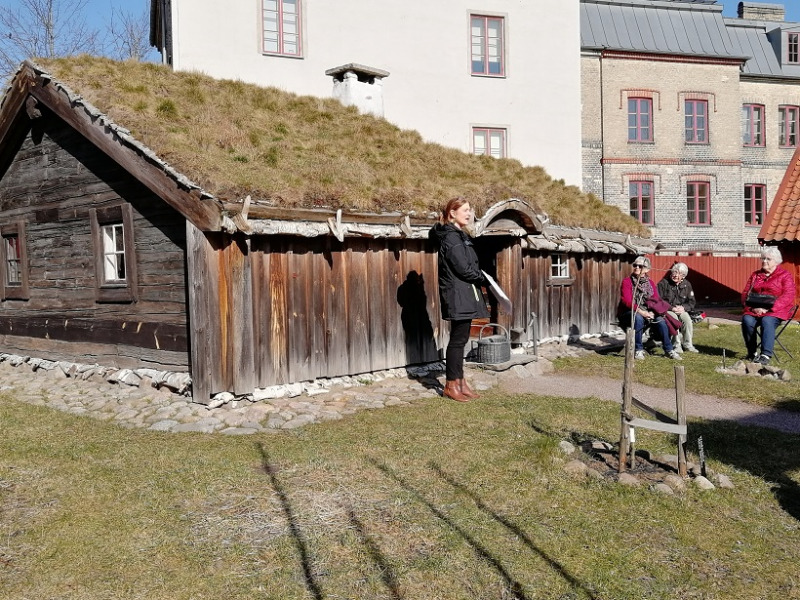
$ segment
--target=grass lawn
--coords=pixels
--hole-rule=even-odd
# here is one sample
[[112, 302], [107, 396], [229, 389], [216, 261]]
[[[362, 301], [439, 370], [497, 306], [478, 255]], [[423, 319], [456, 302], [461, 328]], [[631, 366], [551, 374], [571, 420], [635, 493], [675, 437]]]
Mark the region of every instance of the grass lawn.
[[[636, 361], [634, 376], [638, 382], [645, 383], [658, 387], [674, 387], [674, 364], [680, 364], [685, 367], [686, 389], [694, 392], [744, 400], [756, 404], [800, 412], [800, 324], [794, 323], [787, 328], [779, 339], [795, 358], [789, 357], [776, 343], [776, 352], [779, 362], [773, 359], [772, 366], [787, 369], [796, 378], [789, 382], [773, 380], [760, 377], [748, 377], [719, 373], [714, 370], [722, 366], [730, 367], [735, 362], [744, 358], [746, 353], [739, 325], [722, 325], [711, 329], [705, 322], [695, 326], [694, 344], [702, 352], [698, 354], [685, 353], [680, 363], [665, 359], [660, 349], [643, 361]], [[579, 357], [566, 357], [555, 360], [556, 371], [595, 376], [601, 375], [622, 380], [624, 360], [621, 351], [608, 354], [595, 354]]]
[[[346, 419], [279, 433], [237, 437], [133, 430], [21, 403], [8, 394], [0, 397], [0, 599], [337, 599], [665, 599], [800, 598], [800, 436], [718, 422], [693, 423], [693, 434], [703, 435], [711, 469], [730, 475], [736, 489], [702, 492], [691, 485], [685, 494], [673, 497], [563, 473], [559, 440], [602, 439], [616, 443], [619, 435], [619, 406], [606, 401], [533, 396], [507, 396], [495, 391], [467, 405], [431, 399], [406, 407], [361, 412]], [[674, 452], [674, 439], [663, 433], [640, 431], [637, 446], [655, 452]], [[715, 332], [704, 332], [697, 342], [707, 349]]]

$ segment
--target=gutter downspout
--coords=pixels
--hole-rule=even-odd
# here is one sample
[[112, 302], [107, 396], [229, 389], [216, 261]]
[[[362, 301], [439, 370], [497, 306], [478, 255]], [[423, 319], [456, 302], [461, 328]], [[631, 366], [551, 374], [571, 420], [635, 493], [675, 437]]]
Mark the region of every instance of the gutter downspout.
[[601, 169], [601, 199], [604, 204], [606, 204], [606, 187], [605, 166], [604, 162], [605, 150], [604, 132], [605, 128], [604, 109], [604, 89], [603, 64], [604, 50], [601, 50], [599, 59], [600, 97], [600, 105], [601, 147], [600, 165]]

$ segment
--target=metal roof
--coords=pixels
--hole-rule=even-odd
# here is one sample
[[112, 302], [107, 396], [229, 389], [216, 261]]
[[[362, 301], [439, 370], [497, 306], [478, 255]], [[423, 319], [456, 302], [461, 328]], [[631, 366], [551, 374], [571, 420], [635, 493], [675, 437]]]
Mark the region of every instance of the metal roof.
[[[778, 76], [782, 74], [782, 68], [775, 51], [767, 35], [766, 29], [757, 22], [738, 19], [726, 19], [725, 21], [730, 35], [742, 52], [750, 57], [743, 67], [742, 73], [764, 75]], [[773, 22], [773, 26], [778, 25]]]
[[722, 6], [711, 0], [581, 0], [581, 46], [585, 49], [610, 49], [623, 51], [687, 55], [717, 58], [745, 58], [738, 45], [731, 39], [722, 16]]
[[800, 74], [800, 66], [791, 64], [781, 64], [779, 57], [781, 50], [782, 36], [785, 31], [795, 31], [800, 32], [800, 23], [741, 19], [737, 18], [725, 18], [724, 20], [731, 37], [750, 58], [745, 64], [742, 70], [742, 75], [799, 78]]

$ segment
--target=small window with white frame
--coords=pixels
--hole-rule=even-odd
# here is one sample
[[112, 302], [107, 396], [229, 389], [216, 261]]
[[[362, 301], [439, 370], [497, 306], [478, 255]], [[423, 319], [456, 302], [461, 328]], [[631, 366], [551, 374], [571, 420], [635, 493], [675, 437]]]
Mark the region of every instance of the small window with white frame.
[[137, 300], [138, 279], [135, 252], [132, 207], [128, 204], [90, 210], [91, 225], [95, 258], [95, 279], [96, 301], [101, 302], [133, 302]]
[[550, 280], [562, 279], [560, 280], [570, 279], [569, 262], [568, 255], [561, 253], [553, 253], [551, 257]]
[[501, 128], [477, 127], [473, 127], [472, 131], [473, 147], [473, 153], [477, 155], [487, 155], [496, 158], [506, 158], [506, 130]]
[[105, 283], [118, 283], [126, 281], [125, 252], [123, 223], [116, 223], [102, 226], [103, 250], [103, 275]]
[[800, 33], [796, 32], [789, 32], [787, 35], [787, 44], [786, 49], [787, 63], [795, 65], [800, 64]]

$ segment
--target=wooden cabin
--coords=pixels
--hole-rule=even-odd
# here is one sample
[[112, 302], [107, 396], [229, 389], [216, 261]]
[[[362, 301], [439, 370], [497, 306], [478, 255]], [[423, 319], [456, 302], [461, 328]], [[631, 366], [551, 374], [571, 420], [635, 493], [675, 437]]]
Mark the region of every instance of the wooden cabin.
[[[205, 404], [215, 394], [226, 390], [241, 396], [271, 385], [368, 372], [439, 360], [447, 340], [447, 325], [439, 318], [436, 253], [427, 236], [435, 218], [396, 213], [373, 214], [313, 209], [287, 209], [245, 200], [227, 201], [204, 191], [86, 101], [33, 64], [24, 63], [0, 105], [0, 352], [124, 368], [148, 368], [191, 373], [194, 400]], [[618, 234], [550, 226], [545, 215], [528, 203], [510, 198], [493, 206], [475, 223], [476, 244], [486, 269], [494, 274], [514, 302], [513, 314], [505, 315], [493, 306], [493, 320], [524, 336], [535, 312], [538, 337], [607, 331], [614, 316], [620, 280], [635, 256], [653, 250], [653, 243]]]

